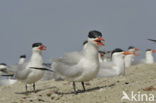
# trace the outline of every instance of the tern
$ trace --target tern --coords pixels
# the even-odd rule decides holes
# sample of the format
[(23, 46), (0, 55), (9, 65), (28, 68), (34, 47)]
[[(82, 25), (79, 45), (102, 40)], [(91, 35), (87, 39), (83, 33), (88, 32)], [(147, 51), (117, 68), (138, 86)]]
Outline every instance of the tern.
[(35, 93), (35, 82), (36, 82), (42, 78), (44, 74), (44, 71), (38, 70), (39, 67), (41, 69), (45, 67), (43, 66), (42, 51), (47, 49), (46, 48), (42, 43), (35, 43), (33, 44), (32, 45), (32, 55), (29, 61), (25, 62), (22, 64), (18, 64), (8, 67), (8, 70), (14, 73), (16, 79), (21, 81), (25, 83), (26, 93), (27, 91), (27, 84), (33, 84), (33, 89)]
[(111, 77), (119, 75), (123, 75), (122, 74), (124, 75), (125, 71), (124, 58), (125, 55), (129, 55), (133, 53), (129, 51), (123, 51), (122, 49), (118, 48), (116, 48), (116, 49), (112, 51), (112, 62), (104, 62), (106, 61), (100, 62), (100, 69), (98, 74), (97, 77)]
[(137, 56), (137, 53), (139, 49), (132, 46), (129, 46), (128, 51), (133, 52), (133, 54), (127, 55), (126, 55), (124, 59), (125, 63), (125, 67), (127, 68), (131, 66), (134, 60), (134, 57)]
[(25, 61), (26, 57), (25, 53), (24, 55), (21, 55), (19, 60), (19, 64), (23, 64)]
[(155, 53), (156, 53), (156, 50), (148, 49), (147, 49), (145, 53), (145, 58), (146, 59), (136, 60), (132, 63), (132, 65), (145, 64), (153, 64), (154, 62), (154, 58), (152, 54)]
[(96, 77), (97, 74), (99, 70), (99, 64), (98, 53), (98, 49), (99, 47), (104, 45), (104, 43), (100, 42), (105, 40), (102, 37), (102, 33), (98, 31), (95, 30), (91, 31), (90, 31), (88, 35), (88, 44), (83, 47), (82, 51), (78, 52), (74, 52), (68, 53), (65, 54), (64, 57), (52, 59), (53, 64), (52, 66), (54, 69), (54, 71), (61, 75), (63, 78), (74, 83), (73, 84), (74, 93), (77, 94), (76, 87), (75, 81), (76, 82), (81, 82), (82, 86), (83, 86), (83, 90), (85, 91), (85, 87), (84, 82), (87, 81), (91, 80)]

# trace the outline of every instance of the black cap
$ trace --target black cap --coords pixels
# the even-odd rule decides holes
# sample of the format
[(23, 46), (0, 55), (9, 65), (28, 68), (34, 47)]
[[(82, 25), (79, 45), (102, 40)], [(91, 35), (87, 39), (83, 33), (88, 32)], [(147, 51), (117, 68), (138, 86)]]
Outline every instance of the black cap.
[(128, 49), (134, 49), (136, 47), (132, 46), (129, 46)]
[(90, 31), (88, 37), (91, 38), (95, 38), (102, 37), (102, 33), (98, 31), (94, 30), (92, 31)]
[(148, 49), (145, 51), (152, 51), (152, 49)]
[(42, 45), (42, 43), (36, 43), (32, 44), (32, 47), (38, 47)]
[(113, 53), (122, 52), (123, 52), (123, 50), (119, 48), (117, 48), (113, 50), (111, 55), (113, 55)]
[(106, 54), (104, 51), (98, 51), (99, 53)]
[(0, 65), (2, 65), (6, 66), (8, 65), (4, 63), (0, 63)]
[(26, 57), (25, 53), (24, 55), (21, 55), (20, 58), (26, 58)]

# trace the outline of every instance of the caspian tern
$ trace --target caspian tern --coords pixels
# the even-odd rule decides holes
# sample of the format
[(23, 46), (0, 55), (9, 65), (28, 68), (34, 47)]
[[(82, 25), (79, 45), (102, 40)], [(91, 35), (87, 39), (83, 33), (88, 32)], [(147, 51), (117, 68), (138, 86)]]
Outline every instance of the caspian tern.
[(148, 49), (147, 48), (145, 55), (145, 59), (137, 60), (135, 60), (132, 64), (132, 65), (145, 64), (153, 64), (154, 62), (154, 58), (152, 54), (155, 53), (156, 53), (156, 50)]
[(23, 64), (25, 61), (26, 57), (25, 53), (24, 55), (21, 55), (19, 60), (19, 64)]
[(155, 53), (156, 53), (156, 50), (153, 50), (149, 49), (147, 50), (146, 51), (146, 64), (153, 64), (154, 62), (154, 58), (152, 54)]
[(73, 87), (75, 95), (77, 93), (76, 88), (75, 82), (81, 82), (82, 86), (83, 86), (83, 90), (85, 91), (85, 87), (84, 82), (87, 81), (91, 80), (96, 77), (97, 74), (99, 70), (98, 50), (99, 46), (103, 46), (105, 44), (100, 41), (104, 41), (104, 39), (102, 37), (102, 33), (98, 31), (94, 30), (96, 31), (90, 31), (88, 37), (88, 43), (83, 48), (81, 52), (73, 52), (65, 54), (64, 57), (60, 58), (58, 58), (52, 59), (53, 64), (52, 66), (54, 69), (54, 71), (61, 75), (63, 78), (69, 81), (73, 82)]
[(136, 53), (139, 49), (132, 46), (131, 45), (128, 49), (128, 51), (133, 52), (133, 54), (127, 55), (126, 55), (124, 59), (125, 63), (125, 67), (127, 68), (131, 66), (133, 61), (134, 61), (134, 57), (137, 56)]
[(122, 49), (118, 48), (116, 48), (116, 49), (112, 51), (112, 62), (104, 62), (106, 61), (100, 62), (100, 69), (98, 74), (97, 77), (111, 77), (124, 74), (125, 72), (124, 57), (125, 55), (129, 55), (133, 53), (129, 51), (123, 51)]
[(33, 84), (33, 89), (35, 92), (35, 82), (36, 82), (42, 78), (44, 74), (44, 71), (38, 70), (36, 69), (41, 68), (39, 69), (44, 68), (43, 66), (42, 51), (47, 49), (46, 48), (42, 43), (34, 43), (32, 46), (32, 55), (29, 61), (27, 62), (22, 63), (24, 64), (19, 64), (9, 67), (8, 66), (8, 70), (14, 73), (17, 80), (19, 80), (25, 83), (26, 93), (27, 91), (27, 84)]

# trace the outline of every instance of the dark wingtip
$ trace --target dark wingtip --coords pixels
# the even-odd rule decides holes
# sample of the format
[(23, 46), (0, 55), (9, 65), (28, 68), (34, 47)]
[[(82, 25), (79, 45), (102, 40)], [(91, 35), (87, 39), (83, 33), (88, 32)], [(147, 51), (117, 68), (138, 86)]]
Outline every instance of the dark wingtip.
[(39, 70), (46, 71), (54, 72), (54, 71), (46, 68), (42, 68), (34, 67), (30, 67), (30, 68)]
[(154, 39), (146, 39), (150, 41), (156, 42), (156, 40)]
[(13, 74), (5, 74), (0, 76), (8, 76), (6, 77), (10, 76), (13, 77), (15, 75)]

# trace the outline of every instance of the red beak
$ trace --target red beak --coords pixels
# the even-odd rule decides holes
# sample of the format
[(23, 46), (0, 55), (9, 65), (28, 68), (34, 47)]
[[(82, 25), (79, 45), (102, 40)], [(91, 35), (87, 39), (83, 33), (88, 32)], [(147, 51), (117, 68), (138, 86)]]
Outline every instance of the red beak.
[(105, 40), (101, 37), (99, 37), (99, 38), (94, 41), (99, 45), (102, 46), (105, 44), (100, 41), (104, 41)]
[(135, 56), (139, 56), (139, 54), (140, 56), (139, 51), (135, 51), (134, 54)]
[(139, 49), (137, 48), (135, 48), (135, 51), (139, 51)]
[(46, 46), (42, 45), (38, 48), (41, 50), (46, 50)]
[(133, 54), (133, 53), (129, 51), (127, 51), (123, 52), (124, 55), (128, 55)]
[(156, 53), (156, 50), (152, 50), (153, 53)]

